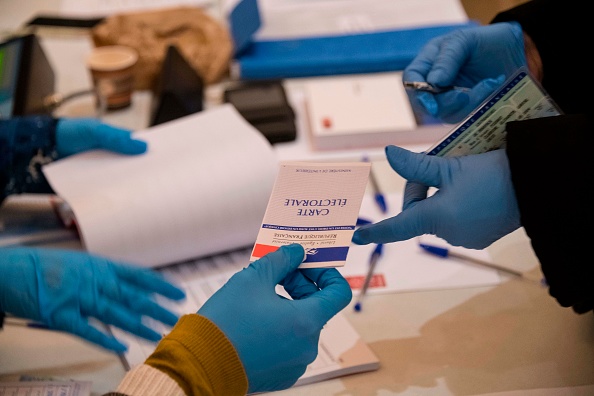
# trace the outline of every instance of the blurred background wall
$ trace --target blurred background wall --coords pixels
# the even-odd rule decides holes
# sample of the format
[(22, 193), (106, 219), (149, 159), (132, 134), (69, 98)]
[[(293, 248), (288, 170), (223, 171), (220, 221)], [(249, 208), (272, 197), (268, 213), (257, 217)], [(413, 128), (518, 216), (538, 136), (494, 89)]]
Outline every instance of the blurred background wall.
[(469, 17), (483, 24), (488, 24), (491, 19), (499, 12), (510, 8), (516, 5), (527, 2), (529, 0), (460, 0)]

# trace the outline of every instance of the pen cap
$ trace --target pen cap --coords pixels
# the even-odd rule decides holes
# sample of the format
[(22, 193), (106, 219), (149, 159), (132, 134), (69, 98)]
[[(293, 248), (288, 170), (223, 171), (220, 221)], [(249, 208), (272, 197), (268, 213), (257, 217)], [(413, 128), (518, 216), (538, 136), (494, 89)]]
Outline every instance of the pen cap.
[(435, 255), (442, 257), (447, 257), (448, 255), (448, 249), (430, 245), (425, 245), (427, 244), (420, 243), (419, 246), (423, 249)]
[(378, 255), (378, 256), (382, 254), (383, 248), (383, 244), (377, 244), (373, 252), (374, 255)]

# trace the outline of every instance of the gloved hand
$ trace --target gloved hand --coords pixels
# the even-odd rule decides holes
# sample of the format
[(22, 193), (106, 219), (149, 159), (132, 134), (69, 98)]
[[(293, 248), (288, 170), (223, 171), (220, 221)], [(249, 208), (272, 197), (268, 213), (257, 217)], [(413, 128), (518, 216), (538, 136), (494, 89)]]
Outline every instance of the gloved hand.
[(426, 44), (403, 72), (403, 80), (427, 82), (440, 87), (451, 86), (470, 88), (466, 91), (456, 89), (439, 94), (417, 91), (413, 95), (430, 114), (450, 123), (456, 123), (462, 120), (520, 67), (527, 64), (524, 49), (524, 40), (521, 26), (514, 22), (510, 23), (507, 22), (458, 30), (433, 39)]
[[(392, 168), (407, 180), (404, 196), (403, 209), (398, 215), (375, 224), (363, 226), (356, 230), (352, 241), (357, 244), (385, 243), (405, 240), (425, 234), (432, 234), (442, 238), (453, 245), (476, 249), (482, 249), (520, 227), (520, 215), (511, 178), (507, 156), (504, 149), (497, 150), (481, 154), (448, 158), (416, 153), (394, 146), (388, 146), (386, 150), (387, 158)], [(439, 188), (436, 193), (427, 198), (428, 186)]]
[(105, 124), (96, 119), (90, 118), (63, 118), (58, 121), (56, 129), (56, 148), (61, 159), (62, 158), (74, 154), (93, 149), (102, 149), (112, 151), (118, 153), (131, 155), (144, 153), (147, 149), (146, 142), (132, 138), (130, 131)]
[(128, 348), (111, 335), (101, 331), (88, 323), (88, 318), (94, 318), (149, 340), (158, 341), (162, 336), (142, 323), (141, 319), (144, 314), (172, 327), (177, 321), (178, 317), (155, 302), (153, 294), (157, 293), (174, 300), (185, 298), (184, 292), (169, 283), (158, 274), (150, 270), (115, 263), (104, 258), (80, 252), (45, 249), (21, 248), (2, 248), (0, 252), (0, 311), (41, 322), (56, 330), (67, 331), (110, 350), (121, 352)]
[[(200, 308), (198, 313), (208, 318), (224, 332), (236, 349), (247, 373), (250, 393), (284, 389), (293, 385), (317, 355), (319, 338), (323, 325), (350, 302), (352, 295), (349, 285), (336, 269), (307, 269), (295, 271), (304, 258), (304, 248), (300, 245), (293, 243), (263, 257), (235, 275)], [(278, 295), (275, 290), (276, 284), (282, 284), (293, 300)]]

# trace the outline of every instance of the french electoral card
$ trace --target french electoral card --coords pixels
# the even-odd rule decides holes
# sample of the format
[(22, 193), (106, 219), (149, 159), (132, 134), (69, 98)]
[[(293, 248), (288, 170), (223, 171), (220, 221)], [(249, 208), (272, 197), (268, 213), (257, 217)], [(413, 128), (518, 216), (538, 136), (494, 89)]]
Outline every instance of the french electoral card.
[(258, 235), (249, 261), (254, 261), (284, 245), (299, 243), (305, 248), (306, 258), (299, 268), (334, 267), (344, 266), (367, 184), (371, 166), (369, 162), (316, 163), (311, 162), (281, 162), (280, 167)]
[(445, 156), (456, 156), (482, 153), (504, 147), (506, 139), (505, 124), (511, 121), (561, 115), (562, 112), (537, 81), (533, 79), (525, 67), (522, 67), (485, 101), (454, 129), (426, 152), (430, 155)]

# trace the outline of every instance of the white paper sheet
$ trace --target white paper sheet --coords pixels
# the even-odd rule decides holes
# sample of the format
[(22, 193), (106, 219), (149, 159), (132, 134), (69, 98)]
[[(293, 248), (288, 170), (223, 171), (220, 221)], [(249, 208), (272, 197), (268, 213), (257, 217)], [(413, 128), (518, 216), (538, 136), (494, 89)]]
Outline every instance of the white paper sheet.
[(135, 133), (136, 137), (146, 140), (149, 146), (148, 152), (138, 156), (126, 156), (103, 151), (86, 152), (46, 165), (44, 172), (54, 190), (71, 206), (77, 220), (83, 244), (88, 251), (150, 267), (163, 265), (252, 245), (258, 232), (276, 174), (277, 161), (270, 145), (263, 135), (244, 120), (232, 105), (228, 104)]
[(262, 22), (262, 26), (255, 36), (259, 40), (318, 36), (325, 35), (363, 33), (368, 32), (448, 24), (463, 23), (467, 22), (468, 18), (460, 1), (456, 0), (259, 0), (259, 6)]

